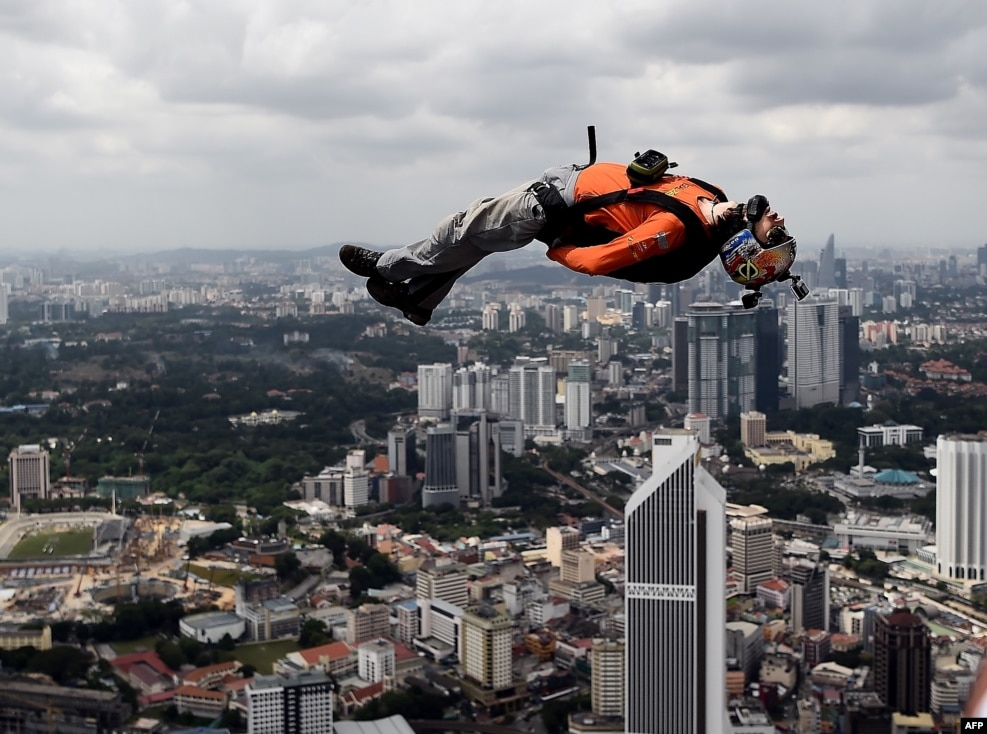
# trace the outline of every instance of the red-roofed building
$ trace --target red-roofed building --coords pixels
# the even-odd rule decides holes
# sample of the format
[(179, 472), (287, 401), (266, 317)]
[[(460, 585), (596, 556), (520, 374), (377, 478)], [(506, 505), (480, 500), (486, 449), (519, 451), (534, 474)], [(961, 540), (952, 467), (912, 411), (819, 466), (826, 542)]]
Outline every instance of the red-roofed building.
[(339, 696), (341, 711), (343, 717), (349, 716), (354, 710), (377, 698), (382, 695), (385, 690), (385, 682), (381, 681), (365, 687), (351, 690)]
[(180, 676), (183, 684), (205, 688), (216, 688), (224, 678), (238, 671), (242, 665), (239, 661), (234, 660), (197, 668)]
[(789, 584), (782, 579), (776, 578), (771, 578), (759, 584), (756, 589), (756, 598), (764, 603), (765, 607), (784, 610), (788, 608), (789, 602)]
[(295, 670), (302, 670), (306, 671), (315, 669), (335, 675), (346, 675), (356, 672), (358, 665), (358, 655), (356, 649), (345, 642), (338, 641), (323, 645), (290, 653), (284, 657), (285, 665), (275, 664), (275, 672), (285, 674)]
[(945, 359), (927, 361), (920, 366), (920, 371), (930, 380), (945, 380), (963, 382), (969, 382), (973, 379), (970, 372), (957, 366)]
[(161, 659), (155, 651), (136, 653), (117, 657), (111, 663), (115, 674), (132, 686), (139, 695), (148, 696), (162, 693), (173, 688), (175, 684), (176, 675)]

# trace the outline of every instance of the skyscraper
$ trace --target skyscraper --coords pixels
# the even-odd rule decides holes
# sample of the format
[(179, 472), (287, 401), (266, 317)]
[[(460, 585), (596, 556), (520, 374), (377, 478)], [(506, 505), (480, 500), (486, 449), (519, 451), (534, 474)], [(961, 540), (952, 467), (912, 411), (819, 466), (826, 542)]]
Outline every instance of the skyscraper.
[(893, 710), (912, 715), (930, 711), (931, 643), (928, 630), (921, 617), (912, 613), (902, 605), (887, 615), (880, 615), (876, 618), (874, 661), (874, 683), (876, 691), (884, 703)]
[(731, 520), (731, 542), (734, 573), (739, 577), (742, 593), (754, 595), (759, 584), (772, 578), (772, 558), (773, 540), (771, 519), (764, 517), (738, 517)]
[(500, 496), (503, 490), (499, 422), (490, 419), (484, 410), (454, 412), (453, 417), (456, 433), (455, 463), (457, 484), (461, 501), (478, 501), (485, 507), (489, 507), (493, 499)]
[(830, 234), (825, 245), (820, 254), (818, 270), (818, 287), (825, 289), (836, 286), (835, 267), (835, 236)]
[(836, 300), (808, 300), (802, 302), (794, 301), (788, 307), (786, 315), (787, 331), (789, 391), (796, 409), (824, 403), (839, 403), (841, 368), (839, 310)]
[(674, 318), (672, 325), (672, 390), (678, 393), (687, 393), (689, 380), (689, 321), (687, 317), (681, 316)]
[(814, 629), (825, 631), (829, 631), (829, 593), (828, 570), (824, 565), (818, 565), (812, 561), (801, 559), (791, 570), (790, 600), (791, 604), (791, 625), (794, 632), (798, 635), (807, 630)]
[(693, 303), (687, 312), (688, 324), (688, 403), (690, 413), (703, 413), (715, 422), (753, 409), (755, 401), (756, 333), (756, 314), (743, 308), (739, 304), (723, 305), (716, 303)]
[(574, 360), (569, 362), (565, 390), (565, 427), (570, 437), (579, 440), (587, 440), (592, 437), (592, 406), (590, 384), (591, 370), (588, 360), (578, 361)]
[(936, 513), (937, 572), (945, 578), (982, 582), (987, 580), (987, 436), (951, 434), (938, 436), (937, 444)]
[(858, 401), (860, 394), (860, 369), (861, 355), (859, 343), (859, 318), (853, 315), (853, 306), (839, 306), (840, 352), (841, 360), (840, 395), (840, 404), (846, 406)]
[(535, 361), (530, 363), (515, 365), (510, 368), (510, 416), (523, 420), (526, 432), (535, 433), (555, 430), (555, 370), (545, 361)]
[(451, 424), (428, 427), (426, 435), (426, 450), (425, 475), (422, 490), (422, 508), (442, 505), (448, 503), (458, 508), (460, 498), (457, 484), (455, 452), (456, 448), (455, 431)]
[(445, 419), (449, 417), (452, 406), (452, 365), (448, 363), (435, 363), (431, 365), (418, 365), (418, 413), (420, 417)]
[(432, 605), (436, 600), (460, 609), (465, 609), (469, 600), (467, 568), (462, 564), (454, 563), (437, 566), (433, 561), (429, 561), (418, 570), (416, 577), (416, 593), (419, 615), (419, 635), (424, 638), (434, 635)]
[(468, 367), (458, 369), (453, 375), (453, 391), (452, 410), (491, 410), (491, 381), (492, 375), (490, 367), (481, 363), (477, 363)]
[(5, 283), (0, 282), (0, 325), (6, 324), (9, 318), (8, 301), (9, 286)]
[(729, 730), (726, 722), (725, 605), (725, 491), (701, 465), (699, 440), (691, 431), (671, 430), (653, 434), (653, 474), (632, 495), (626, 506), (625, 542), (626, 562), (626, 665), (625, 730), (642, 734), (715, 732)]
[(11, 451), (8, 460), (11, 505), (19, 511), (23, 499), (48, 499), (50, 492), (50, 459), (48, 451), (37, 444), (20, 445)]
[(773, 302), (763, 298), (757, 309), (755, 309), (756, 331), (755, 407), (759, 411), (769, 415), (777, 412), (779, 408), (779, 378), (782, 366), (781, 353), (782, 342), (780, 336), (779, 313)]
[(392, 473), (399, 476), (413, 476), (418, 470), (418, 462), (416, 446), (416, 436), (415, 429), (410, 426), (397, 424), (388, 433), (388, 454), (389, 468)]

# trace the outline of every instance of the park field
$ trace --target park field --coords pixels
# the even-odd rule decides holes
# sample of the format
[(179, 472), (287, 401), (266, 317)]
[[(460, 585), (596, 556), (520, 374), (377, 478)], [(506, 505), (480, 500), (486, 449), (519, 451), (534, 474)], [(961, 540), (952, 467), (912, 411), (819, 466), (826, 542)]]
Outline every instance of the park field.
[(291, 652), (295, 652), (300, 649), (297, 641), (288, 639), (246, 644), (237, 646), (234, 653), (234, 657), (243, 664), (251, 664), (260, 674), (271, 674), (274, 662)]
[(28, 535), (21, 539), (13, 549), (8, 557), (9, 559), (58, 558), (83, 555), (91, 551), (93, 534), (92, 529), (85, 528), (59, 532), (51, 531), (42, 531)]

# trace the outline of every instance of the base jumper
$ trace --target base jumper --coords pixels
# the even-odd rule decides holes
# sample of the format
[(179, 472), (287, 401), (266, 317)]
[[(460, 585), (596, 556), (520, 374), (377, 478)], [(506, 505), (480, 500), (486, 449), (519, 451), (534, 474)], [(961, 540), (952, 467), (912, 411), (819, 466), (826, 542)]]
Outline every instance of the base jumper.
[(490, 254), (515, 250), (538, 240), (548, 245), (547, 257), (575, 271), (642, 283), (678, 283), (696, 275), (719, 255), (729, 276), (753, 291), (742, 298), (747, 308), (755, 306), (760, 296), (760, 287), (774, 281), (791, 280), (793, 293), (801, 300), (809, 293), (798, 277), (788, 272), (795, 259), (796, 243), (786, 230), (784, 218), (772, 209), (764, 196), (752, 196), (745, 206), (729, 199), (719, 188), (695, 178), (667, 174), (667, 169), (676, 165), (651, 149), (628, 165), (609, 163), (558, 166), (500, 196), (475, 200), (469, 207), (440, 221), (429, 238), (382, 253), (347, 244), (340, 249), (340, 260), (350, 271), (367, 278), (367, 291), (378, 303), (399, 309), (413, 324), (424, 325), (458, 278)]

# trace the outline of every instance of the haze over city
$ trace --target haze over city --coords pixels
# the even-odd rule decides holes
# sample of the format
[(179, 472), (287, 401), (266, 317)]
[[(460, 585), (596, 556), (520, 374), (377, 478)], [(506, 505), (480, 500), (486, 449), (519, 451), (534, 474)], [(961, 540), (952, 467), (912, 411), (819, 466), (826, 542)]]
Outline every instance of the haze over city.
[(21, 3), (0, 11), (0, 150), (0, 254), (11, 258), (29, 253), (123, 254), (177, 248), (305, 248), (349, 240), (391, 246), (422, 238), (439, 217), (535, 177), (547, 166), (587, 159), (586, 126), (597, 126), (600, 160), (624, 161), (650, 146), (666, 152), (682, 173), (718, 183), (735, 199), (766, 193), (801, 243), (815, 250), (835, 231), (838, 246), (974, 249), (985, 241), (978, 197), (987, 187), (986, 60), (981, 52), (987, 32), (987, 5), (955, 2), (924, 4), (834, 2), (810, 6), (774, 3), (659, 4), (637, 1), (610, 6), (581, 1), (565, 3), (448, 4), (264, 2)]

